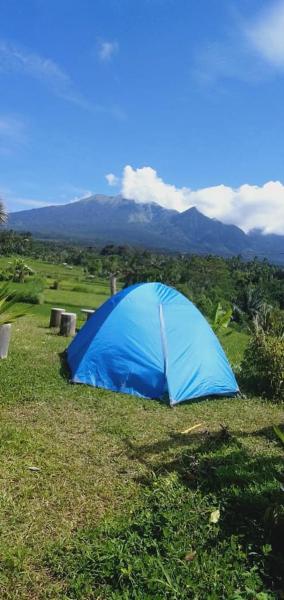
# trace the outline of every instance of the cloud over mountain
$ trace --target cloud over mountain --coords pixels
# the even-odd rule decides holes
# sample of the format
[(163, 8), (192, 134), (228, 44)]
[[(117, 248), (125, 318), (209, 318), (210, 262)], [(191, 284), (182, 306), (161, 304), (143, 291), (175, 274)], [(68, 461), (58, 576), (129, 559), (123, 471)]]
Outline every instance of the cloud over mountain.
[(216, 218), (225, 223), (236, 225), (247, 232), (257, 228), (266, 233), (284, 234), (284, 185), (279, 181), (269, 181), (261, 186), (244, 184), (237, 188), (233, 188), (222, 184), (215, 186), (193, 190), (187, 187), (178, 188), (174, 185), (165, 182), (152, 167), (145, 167), (134, 169), (131, 165), (126, 165), (123, 172), (121, 192), (123, 197), (141, 202), (156, 202), (166, 208), (176, 209), (181, 212), (192, 206), (196, 206), (202, 213), (211, 218)]

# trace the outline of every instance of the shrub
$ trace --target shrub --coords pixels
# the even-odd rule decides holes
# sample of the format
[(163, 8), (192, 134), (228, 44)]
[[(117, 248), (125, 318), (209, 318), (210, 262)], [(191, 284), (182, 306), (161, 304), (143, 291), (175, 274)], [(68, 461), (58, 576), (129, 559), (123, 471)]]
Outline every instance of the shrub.
[(266, 304), (263, 304), (260, 311), (255, 315), (254, 321), (254, 325), (256, 328), (260, 328), (266, 333), (270, 335), (279, 337), (283, 337), (284, 333), (284, 315), (282, 310), (272, 307)]
[(241, 366), (241, 377), (244, 385), (249, 392), (255, 393), (277, 401), (284, 401), (284, 338), (270, 335), (265, 335), (263, 331), (259, 330), (254, 333), (245, 351), (243, 360)]
[(211, 317), (212, 315), (213, 304), (210, 298), (204, 294), (201, 294), (195, 298), (195, 302), (197, 306), (202, 313), (208, 317)]
[(44, 300), (43, 292), (44, 290), (44, 281), (40, 278), (31, 278), (29, 282), (25, 283), (20, 286), (17, 285), (16, 294), (17, 292), (17, 300), (18, 302), (34, 304), (43, 304)]
[(0, 286), (0, 326), (13, 322), (25, 314), (25, 311), (19, 309), (17, 305), (17, 301), (18, 301), (16, 292), (10, 289), (9, 285), (5, 284)]
[(44, 297), (43, 293), (39, 293), (35, 291), (33, 293), (32, 289), (31, 291), (27, 291), (19, 292), (19, 294), (17, 294), (17, 301), (21, 303), (35, 304), (35, 305), (39, 304), (40, 305), (44, 303)]
[(11, 279), (11, 275), (10, 274), (7, 270), (4, 270), (0, 272), (0, 281), (9, 281)]

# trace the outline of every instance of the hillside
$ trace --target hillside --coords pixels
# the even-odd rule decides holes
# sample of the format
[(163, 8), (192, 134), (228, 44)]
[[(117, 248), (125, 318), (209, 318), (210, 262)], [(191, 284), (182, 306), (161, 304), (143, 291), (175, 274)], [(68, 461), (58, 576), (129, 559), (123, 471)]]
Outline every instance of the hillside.
[(8, 226), (18, 231), (29, 231), (38, 237), (71, 239), (83, 241), (90, 244), (97, 243), (128, 243), (152, 248), (204, 254), (209, 253), (224, 256), (241, 255), (250, 258), (256, 255), (262, 258), (266, 257), (273, 262), (284, 263), (284, 237), (273, 235), (265, 236), (257, 231), (247, 235), (235, 225), (226, 225), (217, 220), (208, 218), (193, 207), (182, 213), (172, 210), (168, 210), (155, 203), (147, 203), (143, 204), (117, 196), (95, 195), (69, 204), (39, 208), (12, 213), (9, 218)]

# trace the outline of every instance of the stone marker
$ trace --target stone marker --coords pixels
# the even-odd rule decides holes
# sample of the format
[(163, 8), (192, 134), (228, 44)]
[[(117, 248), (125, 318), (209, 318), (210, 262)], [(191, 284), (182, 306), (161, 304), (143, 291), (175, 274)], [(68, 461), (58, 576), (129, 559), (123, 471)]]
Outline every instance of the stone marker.
[(94, 314), (95, 310), (96, 309), (81, 309), (81, 312), (85, 315), (87, 320)]
[(117, 278), (116, 274), (111, 274), (109, 279), (110, 285), (110, 295), (112, 296), (116, 294), (117, 292)]
[(76, 332), (76, 321), (77, 317), (76, 313), (73, 313), (63, 312), (61, 316), (60, 333), (60, 335), (66, 336), (66, 337), (70, 336), (74, 336)]
[(51, 328), (55, 328), (60, 327), (61, 321), (61, 316), (65, 311), (65, 309), (63, 308), (52, 308), (51, 311), (50, 318), (50, 322), (49, 327)]
[(9, 345), (11, 334), (11, 323), (7, 323), (0, 326), (0, 359), (2, 359), (7, 358), (8, 354)]

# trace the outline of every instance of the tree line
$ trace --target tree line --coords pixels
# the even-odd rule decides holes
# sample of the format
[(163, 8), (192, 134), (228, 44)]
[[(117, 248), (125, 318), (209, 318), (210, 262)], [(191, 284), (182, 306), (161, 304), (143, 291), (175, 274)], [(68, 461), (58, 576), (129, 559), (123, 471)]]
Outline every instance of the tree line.
[(8, 256), (15, 255), (36, 258), (53, 263), (64, 263), (81, 266), (85, 273), (86, 278), (105, 278), (114, 274), (119, 280), (122, 287), (141, 282), (159, 281), (177, 288), (195, 303), (207, 317), (213, 318), (217, 304), (221, 303), (224, 310), (232, 307), (233, 320), (241, 324), (253, 319), (259, 314), (267, 315), (273, 310), (275, 314), (284, 309), (284, 268), (271, 264), (266, 260), (245, 261), (241, 256), (226, 258), (209, 255), (204, 256), (188, 254), (168, 254), (127, 246), (116, 246), (111, 244), (101, 247), (93, 247), (76, 244), (35, 239), (30, 233), (20, 233), (5, 230), (0, 233), (0, 254)]

